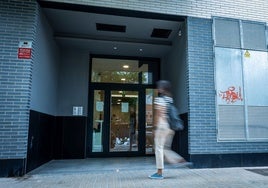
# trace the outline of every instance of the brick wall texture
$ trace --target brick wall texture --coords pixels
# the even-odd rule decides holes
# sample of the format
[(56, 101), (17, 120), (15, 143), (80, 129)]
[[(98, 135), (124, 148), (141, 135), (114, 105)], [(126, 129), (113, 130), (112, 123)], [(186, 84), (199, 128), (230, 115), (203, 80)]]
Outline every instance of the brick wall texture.
[(268, 0), (253, 0), (249, 1), (243, 0), (235, 0), (237, 1), (229, 0), (166, 0), (148, 0), (144, 1), (138, 0), (97, 0), (75, 0), (77, 1), (69, 0), (39, 0), (42, 1), (49, 1), (71, 3), (89, 5), (95, 6), (110, 7), (124, 9), (136, 10), (150, 12), (156, 12), (165, 14), (169, 14), (185, 16), (197, 17), (204, 18), (211, 18), (211, 16), (227, 17), (232, 18), (268, 22)]
[(31, 83), (32, 59), (18, 59), (18, 49), (19, 41), (33, 41), (33, 38), (35, 30), (35, 24), (36, 0), (8, 0), (6, 1), (0, 1), (0, 81), (0, 159), (5, 159), (9, 158), (13, 159), (26, 158), (29, 117), (30, 91)]

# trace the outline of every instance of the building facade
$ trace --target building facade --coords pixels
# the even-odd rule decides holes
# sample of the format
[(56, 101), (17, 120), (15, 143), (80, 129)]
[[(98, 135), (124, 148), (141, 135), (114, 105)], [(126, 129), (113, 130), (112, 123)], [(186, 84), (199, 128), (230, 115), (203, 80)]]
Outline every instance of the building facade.
[[(0, 158), (0, 176), (11, 176), (22, 175), (52, 159), (65, 159), (99, 157), (134, 156), (153, 155), (153, 145), (151, 134), (152, 100), (155, 95), (154, 82), (160, 79), (166, 79), (172, 81), (174, 98), (186, 126), (185, 130), (176, 134), (173, 148), (195, 164), (195, 168), (210, 167), (256, 166), (268, 164), (268, 102), (267, 89), (268, 57), (267, 53), (268, 39), (268, 2), (264, 0), (255, 0), (249, 1), (240, 0), (233, 2), (225, 0), (219, 2), (213, 0), (165, 1), (79, 0), (75, 1), (67, 0), (9, 0), (0, 2), (0, 48)], [(131, 71), (121, 68), (124, 64), (132, 66)]]

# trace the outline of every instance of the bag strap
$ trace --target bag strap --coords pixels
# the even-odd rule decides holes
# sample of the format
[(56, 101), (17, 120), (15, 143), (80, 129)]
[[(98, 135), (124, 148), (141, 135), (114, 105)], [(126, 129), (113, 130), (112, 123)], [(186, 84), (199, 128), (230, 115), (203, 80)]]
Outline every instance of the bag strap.
[(168, 100), (167, 97), (168, 96), (163, 96), (164, 99), (167, 104), (173, 104), (173, 101)]

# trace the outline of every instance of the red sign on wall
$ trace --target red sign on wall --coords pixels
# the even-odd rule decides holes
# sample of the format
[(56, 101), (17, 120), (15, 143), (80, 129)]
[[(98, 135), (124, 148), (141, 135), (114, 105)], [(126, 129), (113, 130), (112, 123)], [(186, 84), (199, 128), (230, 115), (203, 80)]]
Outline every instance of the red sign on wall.
[(18, 58), (21, 59), (31, 59), (32, 47), (32, 42), (30, 41), (22, 41), (20, 42), (19, 43), (18, 54)]
[(18, 51), (18, 58), (21, 59), (30, 59), (31, 57), (31, 50), (33, 49), (29, 48), (19, 48)]

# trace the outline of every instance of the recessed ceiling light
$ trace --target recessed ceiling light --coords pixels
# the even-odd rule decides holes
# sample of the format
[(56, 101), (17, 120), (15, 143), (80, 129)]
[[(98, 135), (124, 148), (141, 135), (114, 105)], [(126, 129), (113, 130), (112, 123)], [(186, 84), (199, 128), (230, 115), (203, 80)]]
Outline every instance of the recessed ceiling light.
[(123, 68), (127, 68), (125, 69), (129, 68), (129, 65), (123, 65)]
[(115, 50), (117, 50), (117, 47), (115, 46), (112, 48)]

